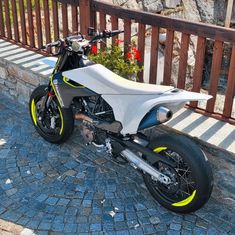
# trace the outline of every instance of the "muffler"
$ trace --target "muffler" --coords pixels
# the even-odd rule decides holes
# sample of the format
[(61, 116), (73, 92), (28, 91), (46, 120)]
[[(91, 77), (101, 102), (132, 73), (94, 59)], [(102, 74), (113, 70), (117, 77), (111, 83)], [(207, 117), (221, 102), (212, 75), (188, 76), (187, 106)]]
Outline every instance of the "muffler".
[(121, 152), (121, 154), (122, 156), (129, 161), (134, 168), (136, 168), (140, 169), (145, 173), (147, 173), (152, 176), (155, 180), (167, 185), (171, 183), (171, 181), (169, 177), (165, 175), (158, 171), (150, 165), (140, 157), (129, 149), (126, 149)]
[(151, 111), (147, 113), (141, 122), (138, 129), (141, 130), (157, 125), (158, 125), (167, 121), (171, 119), (173, 115), (172, 111), (167, 108), (163, 106), (162, 106), (155, 108), (151, 110)]

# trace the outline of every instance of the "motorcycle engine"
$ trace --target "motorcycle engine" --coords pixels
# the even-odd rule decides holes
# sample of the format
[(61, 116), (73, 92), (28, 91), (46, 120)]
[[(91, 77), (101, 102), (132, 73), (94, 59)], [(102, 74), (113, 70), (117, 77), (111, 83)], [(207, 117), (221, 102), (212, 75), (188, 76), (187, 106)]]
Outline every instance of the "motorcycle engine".
[(107, 137), (106, 132), (94, 127), (92, 124), (83, 121), (83, 122), (80, 126), (80, 132), (83, 138), (86, 143), (94, 143), (98, 146), (104, 145)]
[(94, 127), (88, 123), (83, 122), (80, 126), (80, 132), (83, 138), (86, 143), (90, 143), (93, 142), (95, 135)]

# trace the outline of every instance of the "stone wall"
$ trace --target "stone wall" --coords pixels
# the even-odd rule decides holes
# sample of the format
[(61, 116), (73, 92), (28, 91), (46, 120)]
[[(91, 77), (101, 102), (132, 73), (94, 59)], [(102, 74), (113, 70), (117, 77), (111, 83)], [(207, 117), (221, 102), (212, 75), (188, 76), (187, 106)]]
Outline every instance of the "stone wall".
[[(8, 47), (12, 47), (12, 45), (1, 40), (0, 41), (0, 48), (1, 52), (0, 57), (0, 89), (1, 93), (5, 94), (10, 97), (16, 98), (18, 100), (22, 103), (28, 103), (30, 95), (35, 87), (40, 84), (46, 84), (48, 80), (49, 70), (47, 75), (45, 71), (38, 69), (41, 65), (37, 62), (43, 57), (35, 53), (22, 48), (13, 50), (7, 50)], [(26, 50), (29, 56), (23, 56)], [(32, 57), (38, 57), (38, 59), (31, 60)], [(20, 53), (16, 52), (20, 49)], [(15, 57), (17, 59), (11, 59)]]

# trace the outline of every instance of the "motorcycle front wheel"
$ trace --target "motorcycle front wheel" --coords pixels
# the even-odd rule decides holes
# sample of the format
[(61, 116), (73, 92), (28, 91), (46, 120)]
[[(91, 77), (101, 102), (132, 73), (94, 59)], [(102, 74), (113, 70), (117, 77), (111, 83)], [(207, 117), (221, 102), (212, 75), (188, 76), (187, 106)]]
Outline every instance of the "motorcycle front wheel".
[(35, 128), (42, 137), (49, 142), (59, 144), (65, 142), (71, 135), (73, 131), (74, 127), (74, 122), (73, 113), (71, 108), (61, 108), (57, 99), (54, 95), (48, 108), (45, 108), (45, 105), (43, 103), (44, 97), (48, 95), (48, 87), (45, 85), (41, 85), (34, 90), (30, 98), (29, 107), (31, 118)]
[(171, 183), (167, 185), (159, 182), (147, 174), (143, 174), (145, 184), (152, 195), (161, 205), (170, 210), (179, 213), (187, 213), (195, 211), (202, 207), (209, 199), (213, 188), (213, 181), (212, 170), (208, 161), (205, 155), (199, 147), (191, 140), (183, 136), (175, 134), (163, 135), (151, 141), (148, 147), (153, 151), (159, 153), (163, 158), (167, 158), (176, 164), (175, 168), (161, 162), (158, 162), (152, 165), (154, 167), (159, 171), (166, 175), (171, 179)]

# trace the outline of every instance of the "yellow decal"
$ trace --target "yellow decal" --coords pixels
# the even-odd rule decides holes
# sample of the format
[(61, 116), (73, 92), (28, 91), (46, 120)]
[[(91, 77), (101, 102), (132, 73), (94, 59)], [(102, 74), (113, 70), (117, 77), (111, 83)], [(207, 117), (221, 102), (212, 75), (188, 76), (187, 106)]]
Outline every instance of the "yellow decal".
[(33, 121), (33, 122), (37, 127), (37, 122), (36, 111), (36, 107), (34, 99), (33, 99), (31, 103), (31, 113)]
[(60, 134), (61, 136), (64, 128), (64, 121), (61, 109), (60, 108), (59, 106), (58, 109), (60, 114), (61, 120), (61, 127), (59, 135)]
[[(173, 203), (172, 206), (179, 207), (185, 206), (192, 202), (192, 201), (194, 198), (196, 194), (196, 190), (194, 190), (192, 194), (192, 195), (185, 199), (179, 202)], [(160, 147), (156, 148), (152, 151), (159, 153), (162, 151), (167, 150), (167, 148), (165, 147)]]
[(167, 150), (167, 147), (159, 147), (157, 148), (156, 148), (152, 151), (159, 153), (164, 150)]
[(182, 207), (187, 205), (192, 202), (196, 194), (196, 190), (194, 190), (192, 194), (192, 195), (185, 199), (179, 202), (173, 203), (172, 206), (178, 207)]
[(77, 86), (72, 84), (68, 82), (66, 77), (64, 75), (63, 77), (63, 81), (68, 85), (74, 88), (86, 88), (83, 86)]

